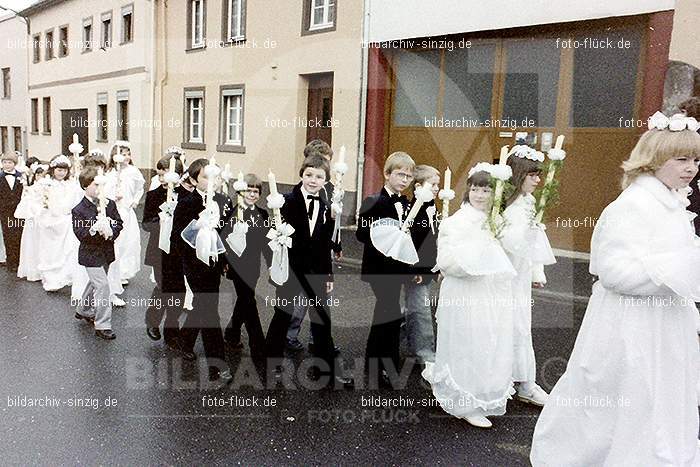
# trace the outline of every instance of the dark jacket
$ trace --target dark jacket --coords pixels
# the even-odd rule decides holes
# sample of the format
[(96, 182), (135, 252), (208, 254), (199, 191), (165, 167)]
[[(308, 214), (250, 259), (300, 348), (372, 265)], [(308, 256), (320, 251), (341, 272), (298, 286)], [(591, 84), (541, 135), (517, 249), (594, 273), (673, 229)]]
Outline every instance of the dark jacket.
[(119, 215), (116, 205), (113, 200), (109, 200), (106, 209), (106, 214), (111, 220), (111, 227), (114, 235), (108, 240), (98, 233), (91, 235), (90, 229), (97, 219), (98, 209), (96, 204), (85, 197), (72, 210), (72, 225), (73, 231), (80, 243), (78, 253), (78, 264), (87, 267), (100, 267), (107, 266), (115, 260), (115, 250), (114, 243), (123, 228), (123, 222)]
[(226, 249), (225, 258), (229, 266), (226, 276), (229, 280), (234, 278), (234, 270), (249, 286), (254, 287), (260, 275), (261, 255), (265, 258), (268, 268), (271, 263), (272, 252), (268, 245), (269, 240), (266, 236), (271, 227), (268, 212), (264, 209), (256, 206), (252, 209), (244, 209), (243, 218), (249, 229), (246, 235), (246, 248), (240, 257), (233, 251), (226, 240), (231, 233), (236, 222), (237, 206), (233, 206), (233, 214), (221, 231), (221, 237)]
[[(171, 252), (173, 248), (180, 252), (184, 274), (188, 277), (188, 281), (195, 292), (218, 292), (219, 278), (221, 270), (221, 257), (217, 261), (207, 265), (197, 258), (195, 249), (186, 243), (181, 236), (182, 231), (189, 225), (191, 221), (199, 219), (199, 213), (204, 210), (204, 200), (196, 189), (192, 193), (179, 200), (174, 213), (173, 228), (171, 235)], [(218, 232), (228, 221), (232, 214), (232, 202), (225, 194), (215, 193), (214, 200), (219, 205), (220, 217)]]
[(14, 172), (16, 179), (13, 187), (11, 190), (6, 178), (6, 173), (0, 169), (0, 216), (4, 218), (10, 218), (14, 217), (14, 213), (21, 199), (24, 186), (21, 182), (21, 174), (17, 171)]
[(394, 203), (398, 201), (402, 203), (403, 207), (404, 217), (408, 214), (408, 201), (404, 195), (393, 199), (384, 187), (379, 193), (368, 196), (362, 203), (360, 210), (356, 235), (358, 240), (364, 244), (362, 263), (362, 280), (367, 281), (372, 280), (372, 276), (381, 275), (387, 275), (410, 274), (409, 265), (395, 260), (382, 254), (373, 246), (370, 236), (370, 226), (374, 221), (385, 218), (398, 219), (398, 214)]
[[(153, 267), (156, 274), (156, 282), (163, 292), (180, 293), (185, 291), (184, 276), (179, 250), (171, 247), (169, 255), (159, 248), (160, 224), (160, 207), (165, 201), (167, 197), (167, 189), (161, 185), (155, 189), (147, 192), (144, 208), (142, 226), (149, 234), (145, 257), (145, 264)], [(178, 194), (178, 199), (182, 199), (191, 193), (182, 187), (178, 186), (174, 191)]]
[(693, 190), (689, 198), (690, 204), (687, 209), (692, 212), (699, 215), (694, 219), (694, 224), (696, 235), (700, 236), (700, 187), (697, 185), (700, 180), (700, 172), (698, 174), (691, 183), (690, 186)]
[(306, 204), (301, 191), (301, 182), (293, 188), (291, 193), (284, 194), (285, 203), (281, 209), (282, 220), (291, 225), (295, 230), (292, 236), (292, 246), (289, 250), (289, 258), (290, 274), (294, 272), (299, 278), (307, 275), (328, 275), (327, 281), (333, 281), (332, 259), (331, 258), (332, 244), (331, 240), (333, 225), (330, 212), (330, 207), (322, 195), (317, 205), (319, 210), (313, 232), (309, 232), (309, 222)]
[(410, 228), (411, 237), (419, 257), (419, 262), (409, 267), (414, 275), (437, 276), (431, 270), (436, 265), (437, 253), (437, 235), (438, 231), (437, 216), (437, 212), (433, 213), (432, 220), (433, 229), (431, 226), (427, 210), (431, 206), (435, 209), (435, 200), (431, 201), (422, 205)]

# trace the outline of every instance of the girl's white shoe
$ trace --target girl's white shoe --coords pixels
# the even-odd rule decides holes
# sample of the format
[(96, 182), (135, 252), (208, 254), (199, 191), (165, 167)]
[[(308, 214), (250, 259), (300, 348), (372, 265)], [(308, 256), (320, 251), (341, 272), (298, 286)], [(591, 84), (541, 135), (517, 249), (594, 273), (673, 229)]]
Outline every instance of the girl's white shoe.
[(475, 416), (473, 417), (466, 417), (466, 421), (473, 426), (480, 428), (491, 428), (492, 424), (486, 417), (482, 416)]

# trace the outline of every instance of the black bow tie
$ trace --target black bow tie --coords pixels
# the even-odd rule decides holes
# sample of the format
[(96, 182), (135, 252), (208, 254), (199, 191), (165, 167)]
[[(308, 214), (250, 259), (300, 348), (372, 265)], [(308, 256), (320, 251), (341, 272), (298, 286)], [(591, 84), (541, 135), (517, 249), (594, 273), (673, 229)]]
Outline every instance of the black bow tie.
[(407, 202), (407, 197), (404, 195), (392, 194), (390, 197), (390, 198), (393, 203), (400, 202), (403, 204), (406, 202)]
[(19, 176), (17, 172), (7, 173), (9, 172), (4, 172), (2, 173), (6, 176), (10, 175), (8, 176), (13, 176), (17, 177)]
[(314, 201), (318, 201), (320, 203), (321, 198), (322, 197), (309, 194), (308, 193), (307, 198), (311, 200), (310, 205), (309, 203), (308, 216), (309, 220), (312, 220), (314, 211)]

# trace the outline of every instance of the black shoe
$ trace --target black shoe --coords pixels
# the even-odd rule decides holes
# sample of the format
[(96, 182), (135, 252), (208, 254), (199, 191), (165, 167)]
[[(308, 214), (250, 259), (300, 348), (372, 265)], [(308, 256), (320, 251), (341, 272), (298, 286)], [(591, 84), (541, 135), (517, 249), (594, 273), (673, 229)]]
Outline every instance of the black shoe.
[(94, 324), (94, 317), (91, 317), (83, 315), (77, 312), (74, 314), (75, 319), (81, 320), (85, 320), (85, 321), (90, 324)]
[(233, 377), (229, 369), (221, 371), (217, 370), (210, 370), (209, 375), (209, 381), (213, 383), (218, 383), (222, 385), (228, 385), (233, 381)]
[(107, 340), (111, 340), (116, 339), (116, 335), (112, 330), (106, 329), (108, 330), (95, 330), (95, 335), (103, 339)]
[(183, 359), (187, 361), (193, 361), (197, 360), (197, 356), (193, 351), (188, 349), (183, 345), (181, 341), (178, 340), (177, 345), (177, 349), (180, 353)]
[(178, 343), (176, 339), (172, 339), (166, 338), (165, 340), (165, 344), (170, 350), (179, 351), (180, 349)]
[(162, 336), (158, 327), (148, 327), (146, 331), (147, 334), (150, 339), (156, 341), (160, 340)]

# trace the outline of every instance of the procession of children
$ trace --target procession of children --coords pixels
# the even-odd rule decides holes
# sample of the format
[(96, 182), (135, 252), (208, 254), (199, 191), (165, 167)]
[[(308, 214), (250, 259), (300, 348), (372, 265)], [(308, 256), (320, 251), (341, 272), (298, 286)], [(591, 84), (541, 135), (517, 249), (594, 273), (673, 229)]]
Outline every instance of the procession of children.
[[(398, 388), (402, 326), (410, 359), (422, 366), (422, 374), (443, 410), (477, 428), (492, 428), (493, 417), (505, 415), (510, 398), (543, 408), (535, 430), (531, 456), (532, 465), (620, 465), (635, 459), (630, 465), (691, 465), (698, 461), (698, 311), (693, 302), (700, 301), (700, 239), (693, 232), (687, 198), (700, 161), (700, 124), (691, 116), (656, 113), (623, 167), (623, 193), (605, 209), (592, 238), (590, 272), (598, 277), (568, 367), (550, 395), (536, 383), (537, 369), (532, 332), (532, 289), (546, 286), (544, 267), (556, 261), (542, 222), (566, 154), (562, 135), (546, 155), (524, 144), (502, 148), (498, 163), (478, 162), (465, 176), (462, 201), (455, 203), (451, 171), (416, 163), (407, 152), (394, 152), (385, 159), (382, 190), (364, 198), (358, 213), (356, 237), (363, 246), (361, 273), (375, 299), (365, 352), (365, 369), (371, 383), (386, 389)], [(145, 179), (133, 164), (130, 143), (117, 141), (107, 155), (97, 150), (80, 158), (57, 155), (48, 161), (22, 160), (14, 153), (3, 154), (0, 190), (4, 259), (11, 274), (30, 281), (40, 281), (47, 293), (71, 286), (75, 318), (93, 327), (96, 337), (111, 341), (118, 337), (111, 324), (112, 308), (126, 305), (120, 295), (141, 268), (140, 228), (149, 233), (144, 264), (152, 268), (153, 301), (144, 318), (145, 334), (189, 362), (197, 360), (196, 343), (200, 335), (211, 382), (224, 386), (234, 378), (225, 353), (243, 351), (241, 335), (245, 326), (250, 355), (276, 378), (285, 378), (286, 354), (300, 350), (299, 327), (308, 313), (311, 331), (312, 379), (327, 389), (355, 387), (333, 335), (332, 313), (327, 300), (336, 288), (333, 259), (342, 256), (343, 176), (347, 171), (344, 147), (336, 155), (326, 143), (315, 139), (306, 147), (297, 182), (288, 193), (279, 193), (275, 175), (235, 174), (212, 158), (187, 161), (183, 149), (172, 146), (158, 162), (145, 199), (140, 227), (136, 211), (144, 195)], [(276, 301), (265, 333), (255, 289), (262, 275), (276, 287)], [(219, 303), (222, 277), (232, 281), (236, 294), (234, 309), (222, 330)], [(560, 403), (592, 396), (617, 398), (622, 395), (630, 399), (629, 407), (583, 407)], [(683, 298), (683, 304), (669, 306), (652, 301), (639, 306), (637, 297)], [(436, 311), (430, 307), (433, 282), (440, 291)], [(270, 193), (261, 203), (264, 178)]]

